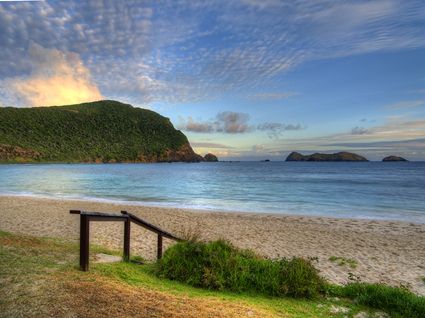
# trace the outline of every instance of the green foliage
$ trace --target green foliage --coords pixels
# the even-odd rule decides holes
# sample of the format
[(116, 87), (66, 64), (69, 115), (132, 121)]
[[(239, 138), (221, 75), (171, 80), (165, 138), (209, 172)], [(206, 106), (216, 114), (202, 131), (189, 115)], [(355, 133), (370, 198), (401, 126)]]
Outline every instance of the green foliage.
[[(158, 157), (168, 150), (176, 150), (188, 143), (187, 139), (184, 134), (174, 128), (169, 119), (149, 110), (137, 108), (114, 101), (100, 101), (75, 105), (50, 107), (22, 108), (0, 107), (0, 145), (10, 145), (32, 150), (40, 153), (41, 157), (35, 160), (46, 162), (89, 162), (99, 160), (104, 162), (125, 161), (138, 161), (141, 155), (148, 157)], [(19, 162), (20, 158), (9, 160)]]
[(356, 260), (348, 258), (333, 256), (332, 255), (329, 259), (329, 261), (336, 263), (338, 266), (342, 266), (347, 265), (351, 268), (353, 269), (357, 267), (358, 264)]
[(282, 286), (284, 294), (295, 297), (308, 297), (306, 298), (314, 297), (318, 292), (323, 290), (324, 286), (324, 281), (319, 277), (318, 272), (313, 266), (310, 261), (302, 258), (293, 258), (290, 260), (282, 260), (282, 267), (281, 272)]
[(381, 284), (352, 283), (342, 287), (332, 287), (332, 293), (337, 296), (345, 297), (353, 299), (359, 304), (386, 311), (397, 317), (425, 317), (425, 298), (416, 295), (404, 288), (400, 288), (392, 287)]
[(168, 249), (161, 260), (157, 264), (157, 274), (162, 277), (183, 282), (192, 286), (205, 288), (213, 290), (225, 290), (237, 292), (252, 292), (275, 296), (282, 296), (305, 297), (309, 298), (317, 296), (325, 283), (309, 260), (299, 258), (276, 260), (270, 260), (259, 257), (250, 251), (237, 249), (225, 241), (220, 240), (207, 243), (191, 241), (178, 243)]

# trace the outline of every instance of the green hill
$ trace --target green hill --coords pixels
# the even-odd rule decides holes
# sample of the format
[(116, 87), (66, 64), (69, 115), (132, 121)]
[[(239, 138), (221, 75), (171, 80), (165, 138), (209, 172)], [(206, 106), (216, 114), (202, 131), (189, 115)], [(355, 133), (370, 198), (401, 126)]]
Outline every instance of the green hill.
[(180, 131), (175, 129), (169, 119), (149, 110), (139, 108), (135, 108), (130, 105), (114, 101), (100, 101), (96, 102), (64, 106), (26, 108), (0, 107), (0, 162), (170, 162), (179, 161), (192, 162), (203, 161), (202, 157), (194, 153), (185, 135)]

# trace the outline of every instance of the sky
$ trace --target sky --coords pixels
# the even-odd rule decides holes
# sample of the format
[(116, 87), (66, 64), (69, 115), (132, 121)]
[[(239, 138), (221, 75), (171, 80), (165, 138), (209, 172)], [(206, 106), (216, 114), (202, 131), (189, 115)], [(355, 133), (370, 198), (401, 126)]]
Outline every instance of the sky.
[(194, 149), (201, 154), (211, 152), (224, 160), (283, 160), (292, 150), (303, 153), (349, 151), (361, 154), (372, 160), (379, 160), (388, 155), (399, 155), (411, 160), (425, 160), (425, 2), (421, 0), (328, 1), (272, 0), (193, 1), (189, 0), (139, 1), (0, 1), (0, 106), (34, 107), (70, 104), (105, 99), (111, 99), (153, 110), (171, 119), (175, 127), (185, 133)]

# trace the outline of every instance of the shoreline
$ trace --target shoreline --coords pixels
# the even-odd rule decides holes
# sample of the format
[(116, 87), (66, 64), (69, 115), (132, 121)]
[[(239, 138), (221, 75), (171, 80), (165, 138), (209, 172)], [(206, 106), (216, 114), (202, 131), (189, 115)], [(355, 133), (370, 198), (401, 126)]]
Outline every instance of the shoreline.
[(425, 225), (425, 222), (419, 222), (406, 219), (404, 220), (396, 218), (382, 217), (368, 217), (363, 215), (357, 216), (338, 216), (330, 215), (331, 213), (306, 214), (298, 213), (293, 213), (286, 211), (279, 212), (263, 211), (232, 210), (230, 209), (226, 210), (213, 207), (194, 207), (181, 205), (171, 202), (162, 204), (158, 202), (148, 201), (132, 201), (116, 199), (112, 199), (89, 197), (63, 197), (59, 198), (54, 196), (34, 194), (26, 194), (0, 193), (0, 198), (9, 197), (23, 198), (58, 201), (63, 201), (84, 202), (104, 204), (115, 206), (142, 207), (148, 208), (171, 209), (190, 211), (200, 213), (212, 213), (235, 214), (271, 216), (294, 217), (298, 217), (346, 220), (373, 221), (386, 222), (409, 223), (420, 225)]
[[(318, 261), (314, 263), (324, 277), (333, 283), (347, 283), (349, 272), (359, 277), (364, 282), (383, 282), (388, 284), (409, 286), (416, 293), (425, 295), (425, 284), (421, 279), (425, 274), (425, 224), (400, 221), (355, 219), (285, 214), (242, 212), (224, 212), (138, 205), (80, 200), (56, 199), (0, 195), (0, 230), (30, 235), (56, 237), (76, 241), (79, 237), (79, 217), (69, 214), (69, 209), (104, 212), (117, 212), (127, 210), (176, 235), (181, 235), (185, 232), (199, 233), (202, 239), (211, 240), (222, 238), (241, 248), (249, 248), (264, 256), (272, 258), (300, 256), (305, 257), (317, 257)], [(91, 227), (91, 242), (115, 249), (122, 249), (123, 225), (115, 222), (94, 222)], [(132, 253), (151, 260), (155, 258), (156, 235), (133, 225), (131, 240)], [(332, 256), (355, 260), (355, 268), (345, 265), (339, 265), (329, 260)], [(164, 239), (165, 247), (173, 242)]]

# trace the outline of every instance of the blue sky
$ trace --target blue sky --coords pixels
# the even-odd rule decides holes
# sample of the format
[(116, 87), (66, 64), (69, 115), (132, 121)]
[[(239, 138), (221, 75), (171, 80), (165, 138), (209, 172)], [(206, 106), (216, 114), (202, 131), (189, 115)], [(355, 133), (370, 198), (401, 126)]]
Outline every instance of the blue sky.
[(170, 118), (176, 127), (184, 131), (195, 150), (201, 153), (212, 152), (224, 159), (282, 159), (292, 150), (308, 153), (316, 151), (354, 151), (375, 160), (390, 154), (401, 155), (413, 160), (425, 160), (425, 3), (421, 1), (391, 0), (361, 1), (280, 1), (276, 0), (192, 1), (175, 0), (171, 1), (42, 1), (0, 2), (0, 105), (25, 107), (58, 105), (103, 99), (113, 99), (154, 110)]

